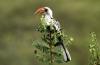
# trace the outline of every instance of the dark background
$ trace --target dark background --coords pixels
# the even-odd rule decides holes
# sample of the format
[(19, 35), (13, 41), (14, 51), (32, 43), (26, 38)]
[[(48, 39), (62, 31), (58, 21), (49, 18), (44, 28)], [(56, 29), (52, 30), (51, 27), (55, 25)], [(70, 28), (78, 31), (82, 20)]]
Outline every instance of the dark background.
[[(71, 44), (69, 50), (71, 54), (72, 58), (72, 61), (67, 64), (72, 65), (87, 65), (88, 63), (89, 53), (88, 49), (89, 43), (89, 36), (90, 32), (96, 32), (97, 36), (98, 42), (100, 42), (100, 5), (100, 0), (0, 0), (0, 65), (41, 65), (41, 64), (35, 57), (34, 59), (33, 52), (32, 41), (37, 39), (40, 38), (40, 34), (38, 32), (34, 31), (34, 25), (35, 25), (40, 22), (40, 16), (36, 15), (33, 15), (36, 9), (42, 6), (47, 6), (51, 8), (53, 10), (55, 19), (59, 20), (61, 24), (65, 31), (65, 33), (73, 37), (74, 39), (72, 46)], [(63, 65), (67, 65), (65, 64), (60, 64)]]

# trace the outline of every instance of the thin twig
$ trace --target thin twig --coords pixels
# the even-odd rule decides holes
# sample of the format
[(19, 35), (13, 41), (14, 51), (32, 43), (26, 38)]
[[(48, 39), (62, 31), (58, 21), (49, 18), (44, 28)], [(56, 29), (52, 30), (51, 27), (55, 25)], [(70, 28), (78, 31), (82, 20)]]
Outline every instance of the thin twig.
[(51, 35), (52, 35), (50, 31), (49, 35), (50, 33), (50, 44), (49, 42), (50, 50), (50, 61), (51, 65), (53, 64), (53, 58), (52, 47), (53, 49), (52, 43), (52, 39)]

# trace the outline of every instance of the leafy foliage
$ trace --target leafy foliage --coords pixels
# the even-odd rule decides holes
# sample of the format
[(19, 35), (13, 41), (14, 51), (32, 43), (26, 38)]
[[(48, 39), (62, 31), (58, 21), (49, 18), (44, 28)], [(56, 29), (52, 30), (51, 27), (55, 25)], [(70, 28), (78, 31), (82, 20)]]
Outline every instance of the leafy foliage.
[(100, 53), (98, 52), (100, 52), (97, 41), (95, 32), (92, 32), (91, 35), (89, 48), (90, 54), (90, 60), (88, 61), (90, 61), (89, 65), (100, 65)]
[(62, 53), (61, 55), (62, 52), (60, 48), (59, 49), (57, 45), (55, 48), (55, 44), (58, 42), (57, 37), (59, 37), (59, 34), (61, 36), (64, 41), (65, 44), (66, 42), (65, 46), (67, 46), (71, 44), (73, 40), (73, 38), (67, 35), (66, 35), (62, 32), (61, 34), (56, 32), (55, 29), (54, 29), (50, 27), (48, 28), (49, 30), (46, 29), (45, 26), (44, 26), (40, 24), (39, 24), (37, 28), (35, 29), (38, 29), (36, 30), (40, 32), (42, 36), (41, 35), (41, 40), (33, 41), (34, 53), (34, 57), (35, 55), (37, 59), (38, 57), (39, 61), (47, 63), (51, 63), (51, 60), (53, 64), (53, 62), (60, 63), (64, 62), (63, 57)]

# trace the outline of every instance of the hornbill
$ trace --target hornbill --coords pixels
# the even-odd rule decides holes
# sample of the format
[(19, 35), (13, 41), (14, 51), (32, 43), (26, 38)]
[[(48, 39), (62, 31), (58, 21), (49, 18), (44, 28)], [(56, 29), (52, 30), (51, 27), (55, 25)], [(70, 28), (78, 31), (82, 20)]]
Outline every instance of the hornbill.
[[(44, 26), (47, 26), (47, 28), (51, 26), (52, 26), (52, 29), (53, 27), (56, 31), (56, 32), (60, 34), (61, 32), (61, 30), (60, 23), (53, 18), (53, 14), (52, 10), (48, 7), (42, 7), (38, 9), (37, 9), (35, 13), (36, 14), (41, 14), (42, 18), (41, 16), (42, 20), (43, 21), (41, 21)], [(65, 63), (66, 62), (71, 61), (71, 57), (69, 53), (67, 48), (65, 48), (63, 41), (63, 39), (61, 37), (62, 36), (57, 37), (58, 41), (58, 42), (54, 45), (60, 47), (64, 58)], [(49, 28), (49, 30), (50, 30), (50, 29)]]

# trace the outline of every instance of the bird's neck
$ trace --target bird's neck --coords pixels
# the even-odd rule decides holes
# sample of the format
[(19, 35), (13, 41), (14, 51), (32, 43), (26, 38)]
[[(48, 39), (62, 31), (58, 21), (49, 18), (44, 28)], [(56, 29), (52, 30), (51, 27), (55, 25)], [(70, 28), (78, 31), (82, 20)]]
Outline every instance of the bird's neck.
[(52, 22), (52, 18), (54, 18), (47, 14), (43, 15), (42, 14), (43, 21), (44, 19), (44, 23), (47, 23), (45, 24), (50, 25)]
[(50, 21), (54, 18), (52, 16), (48, 14), (44, 14), (43, 16), (46, 22), (52, 22)]
[(48, 14), (46, 14), (42, 15), (46, 18), (52, 19), (54, 17), (52, 15)]

